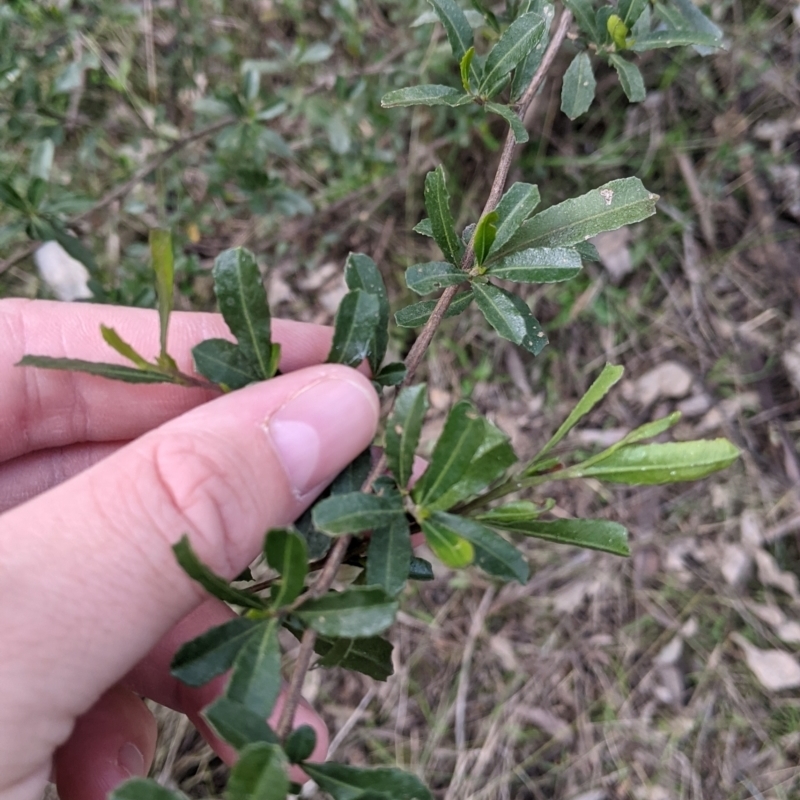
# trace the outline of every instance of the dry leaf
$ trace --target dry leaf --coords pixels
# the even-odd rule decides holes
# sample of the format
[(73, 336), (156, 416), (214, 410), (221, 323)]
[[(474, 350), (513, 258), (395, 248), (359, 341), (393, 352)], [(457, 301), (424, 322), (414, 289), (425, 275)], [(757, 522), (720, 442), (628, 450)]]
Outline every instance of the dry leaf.
[(649, 406), (657, 400), (665, 398), (675, 399), (685, 397), (690, 391), (693, 381), (693, 374), (680, 363), (673, 361), (667, 361), (655, 367), (636, 380), (631, 387), (630, 383), (623, 387), (623, 393), (628, 400), (636, 402), (643, 406)]
[(737, 544), (728, 544), (723, 546), (720, 568), (722, 574), (727, 584), (734, 588), (742, 586), (747, 580), (751, 570), (752, 562), (751, 555), (741, 546)]
[(755, 556), (758, 572), (758, 578), (762, 585), (769, 586), (780, 589), (796, 601), (800, 595), (797, 576), (792, 573), (781, 570), (776, 561), (770, 554), (762, 550), (756, 550)]
[(740, 635), (735, 633), (731, 636), (744, 652), (747, 665), (764, 688), (774, 692), (800, 687), (800, 664), (790, 655), (784, 651), (774, 650), (763, 650), (754, 646)]
[(614, 284), (618, 284), (634, 269), (630, 251), (628, 246), (631, 236), (629, 229), (624, 227), (617, 230), (600, 234), (592, 239), (597, 249), (602, 263), (608, 272)]

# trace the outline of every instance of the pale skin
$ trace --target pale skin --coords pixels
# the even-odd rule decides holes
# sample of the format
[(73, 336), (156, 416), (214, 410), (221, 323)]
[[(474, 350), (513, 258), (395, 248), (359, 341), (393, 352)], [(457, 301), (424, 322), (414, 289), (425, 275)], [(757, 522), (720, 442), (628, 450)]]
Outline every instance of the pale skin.
[[(124, 363), (100, 340), (99, 323), (108, 324), (146, 356), (158, 351), (158, 321), (155, 311), (6, 299), (0, 305), (0, 800), (38, 800), (51, 776), (63, 800), (100, 800), (128, 776), (147, 773), (156, 749), (155, 721), (140, 697), (144, 696), (187, 713), (226, 760), (233, 754), (203, 726), (199, 713), (222, 689), (223, 678), (197, 690), (182, 686), (169, 675), (169, 662), (178, 645), (233, 615), (225, 605), (209, 598), (178, 567), (170, 547), (186, 532), (201, 559), (218, 573), (232, 579), (259, 553), (265, 530), (294, 521), (342, 468), (371, 443), (378, 423), (379, 401), (367, 378), (353, 369), (323, 363), (330, 345), (329, 328), (274, 320), (273, 337), (282, 344), (281, 376), (228, 395), (171, 386), (133, 386), (92, 376), (12, 366), (26, 353)], [(170, 330), (170, 350), (184, 371), (191, 371), (191, 347), (203, 339), (230, 335), (220, 317), (209, 314), (174, 314)], [(309, 706), (302, 705), (294, 724), (312, 724), (319, 734), (314, 758), (323, 759), (329, 742), (324, 724)], [(272, 719), (278, 720), (282, 697)]]

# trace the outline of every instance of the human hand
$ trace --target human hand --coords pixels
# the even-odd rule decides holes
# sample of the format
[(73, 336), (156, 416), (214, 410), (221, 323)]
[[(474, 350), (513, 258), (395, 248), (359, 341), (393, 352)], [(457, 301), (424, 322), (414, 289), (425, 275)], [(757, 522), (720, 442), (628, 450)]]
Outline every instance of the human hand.
[[(142, 353), (157, 348), (156, 312), (100, 306), (9, 300), (0, 302), (0, 586), (0, 629), (3, 641), (0, 676), (0, 799), (38, 800), (53, 766), (61, 800), (99, 800), (126, 777), (147, 772), (155, 751), (155, 723), (140, 694), (189, 714), (224, 758), (232, 754), (205, 726), (198, 714), (221, 690), (221, 679), (199, 689), (186, 688), (169, 676), (169, 661), (180, 644), (233, 615), (226, 606), (207, 597), (179, 568), (170, 547), (186, 532), (200, 558), (216, 572), (232, 579), (258, 554), (265, 530), (294, 521), (335, 475), (373, 440), (379, 401), (366, 378), (341, 365), (323, 365), (332, 333), (320, 326), (274, 321), (273, 336), (282, 345), (281, 376), (224, 396), (172, 386), (126, 385), (87, 375), (12, 367), (26, 353), (111, 361), (97, 333), (101, 322), (112, 326)], [(214, 314), (175, 314), (171, 324), (170, 347), (183, 371), (190, 371), (190, 348), (202, 339), (226, 334), (224, 323)], [(324, 758), (328, 735), (320, 719), (306, 705), (299, 710), (295, 724), (312, 724), (319, 735), (314, 757)]]

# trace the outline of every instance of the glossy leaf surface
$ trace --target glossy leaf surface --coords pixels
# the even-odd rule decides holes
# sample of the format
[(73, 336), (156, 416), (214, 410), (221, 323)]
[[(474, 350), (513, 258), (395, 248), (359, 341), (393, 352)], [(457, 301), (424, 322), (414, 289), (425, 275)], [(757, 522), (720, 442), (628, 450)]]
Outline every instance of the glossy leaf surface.
[(495, 210), (481, 217), (475, 229), (474, 238), (474, 244), (475, 260), (478, 265), (482, 265), (486, 259), (496, 237), (498, 215)]
[(101, 324), (100, 328), (102, 337), (106, 343), (121, 355), (134, 363), (139, 369), (152, 369), (153, 365), (149, 364), (146, 359), (142, 356), (129, 344), (123, 340), (116, 330)]
[(223, 739), (237, 749), (242, 749), (248, 744), (256, 742), (264, 742), (272, 744), (278, 743), (278, 738), (262, 716), (254, 712), (243, 705), (223, 695), (219, 697), (209, 706), (202, 711), (203, 715)]
[(596, 88), (596, 82), (592, 68), (590, 57), (584, 52), (580, 52), (571, 62), (564, 76), (562, 87), (561, 104), (561, 109), (569, 118), (573, 120), (585, 113), (589, 108), (595, 96)]
[(227, 787), (227, 800), (284, 800), (289, 791), (288, 764), (282, 748), (278, 745), (260, 742), (247, 745), (241, 753), (231, 772)]
[(622, 88), (630, 102), (643, 102), (646, 96), (646, 90), (643, 78), (641, 73), (636, 65), (621, 56), (612, 53), (609, 57), (610, 62), (614, 67), (617, 72)]
[(330, 535), (339, 535), (359, 533), (392, 524), (405, 513), (399, 496), (381, 496), (354, 491), (350, 493), (333, 495), (317, 503), (312, 514), (314, 525), (320, 530)]
[(266, 560), (268, 565), (279, 573), (281, 579), (273, 591), (272, 602), (277, 607), (290, 604), (297, 598), (303, 589), (305, 580), (308, 570), (308, 554), (305, 541), (299, 534), (287, 529), (271, 529), (267, 535), (264, 550)]
[(473, 44), (473, 32), (465, 14), (454, 0), (429, 0), (436, 14), (444, 28), (455, 59), (460, 63), (469, 49)]
[(286, 739), (284, 747), (287, 756), (292, 763), (298, 763), (303, 761), (310, 757), (316, 744), (316, 734), (313, 728), (308, 725), (302, 725), (292, 731)]
[(395, 768), (364, 769), (331, 762), (316, 764), (306, 762), (303, 766), (304, 771), (326, 792), (336, 800), (356, 800), (367, 792), (374, 792), (385, 795), (392, 800), (433, 800), (431, 793), (414, 775)]
[(408, 288), (420, 295), (424, 295), (452, 285), (456, 285), (466, 282), (467, 274), (449, 262), (428, 262), (413, 265), (406, 270), (405, 278)]
[(389, 597), (394, 597), (401, 592), (408, 578), (412, 553), (409, 524), (405, 516), (397, 516), (390, 524), (374, 529), (371, 536), (367, 552), (366, 580), (368, 585), (379, 585)]
[(425, 537), (426, 543), (431, 550), (442, 563), (451, 568), (456, 569), (464, 568), (470, 565), (475, 557), (475, 552), (472, 544), (456, 534), (447, 526), (433, 518), (429, 517), (420, 521), (420, 525)]
[(472, 287), (476, 303), (492, 327), (503, 337), (523, 347), (534, 355), (538, 355), (548, 343), (548, 339), (527, 305), (520, 297), (490, 283), (481, 283), (475, 282)]
[(427, 84), (404, 88), (388, 92), (381, 99), (381, 106), (385, 108), (400, 107), (419, 105), (432, 106), (443, 106), (456, 107), (471, 102), (472, 98), (464, 92), (448, 86)]
[(378, 296), (359, 290), (354, 290), (345, 295), (340, 304), (336, 315), (333, 342), (327, 359), (328, 363), (339, 363), (354, 367), (361, 363), (371, 353), (381, 318), (381, 303)]
[(582, 259), (575, 249), (559, 247), (555, 248), (542, 247), (519, 251), (496, 261), (489, 268), (486, 274), (501, 279), (526, 283), (552, 283), (568, 280), (577, 276), (582, 268)]
[(463, 250), (463, 246), (455, 230), (455, 225), (450, 206), (450, 197), (447, 189), (444, 169), (441, 165), (426, 175), (424, 191), (424, 200), (434, 238), (442, 251), (446, 259), (455, 266), (459, 266)]
[(537, 506), (530, 501), (521, 500), (507, 503), (475, 516), (478, 521), (494, 527), (503, 527), (519, 522), (525, 522), (537, 519), (544, 509)]
[(360, 289), (377, 297), (379, 307), (378, 320), (368, 354), (369, 363), (373, 373), (376, 377), (386, 352), (388, 341), (388, 326), (390, 310), (388, 296), (383, 278), (375, 262), (369, 257), (360, 253), (350, 253), (346, 261), (344, 270), (346, 284), (350, 290)]
[(165, 373), (153, 371), (144, 371), (137, 368), (108, 363), (94, 362), (79, 359), (53, 358), (46, 356), (26, 355), (16, 365), (68, 371), (82, 372), (101, 377), (132, 383), (174, 383), (178, 382), (175, 378)]
[(529, 217), (540, 201), (540, 196), (538, 187), (532, 184), (517, 182), (510, 187), (502, 197), (495, 210), (498, 216), (494, 241), (489, 251), (489, 255), (499, 251), (514, 234), (522, 223)]
[(380, 587), (353, 587), (339, 593), (331, 592), (318, 599), (306, 601), (296, 612), (298, 617), (307, 625), (325, 636), (351, 638), (371, 637), (383, 631), (391, 625), (398, 608), (397, 600), (390, 599)]
[(255, 713), (267, 717), (272, 710), (282, 684), (280, 665), (281, 654), (277, 634), (279, 622), (275, 619), (270, 619), (259, 623), (258, 629), (251, 634), (235, 659), (233, 671), (225, 693), (228, 698), (243, 705)]
[(488, 101), (485, 105), (486, 110), (499, 116), (506, 120), (510, 127), (517, 143), (526, 143), (529, 139), (529, 134), (523, 122), (511, 107)]
[(239, 389), (259, 379), (251, 363), (238, 346), (227, 340), (217, 338), (202, 341), (192, 349), (192, 354), (196, 371), (214, 383), (232, 390)]
[(507, 28), (487, 56), (479, 89), (480, 94), (490, 97), (501, 84), (502, 80), (528, 55), (544, 32), (544, 20), (538, 14), (528, 13), (517, 18)]
[[(395, 315), (395, 320), (399, 327), (412, 328), (419, 327), (425, 324), (430, 317), (438, 301), (430, 300), (416, 303), (399, 310)], [(473, 299), (473, 292), (470, 290), (456, 294), (444, 316), (445, 319), (459, 315), (469, 306)]]
[(542, 520), (522, 521), (500, 525), (492, 523), (506, 530), (554, 542), (587, 548), (622, 556), (630, 555), (627, 530), (617, 523), (601, 520), (578, 519), (572, 520), (540, 521)]
[(428, 406), (427, 387), (425, 383), (405, 388), (399, 393), (392, 413), (387, 422), (385, 436), (385, 451), (389, 467), (401, 488), (407, 487), (412, 473), (415, 453), (419, 443), (419, 438)]

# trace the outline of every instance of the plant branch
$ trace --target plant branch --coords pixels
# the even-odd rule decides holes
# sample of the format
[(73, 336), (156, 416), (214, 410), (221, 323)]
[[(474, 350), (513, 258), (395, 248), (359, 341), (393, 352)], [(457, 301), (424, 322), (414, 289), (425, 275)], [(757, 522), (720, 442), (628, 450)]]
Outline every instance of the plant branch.
[[(305, 675), (310, 665), (317, 634), (308, 628), (303, 634), (294, 671), (277, 731), (279, 737), (283, 738), (289, 733), (300, 700)], [(404, 361), (407, 373), (400, 389), (410, 384), (434, 335), (439, 327), (458, 288), (453, 285), (445, 290)], [(517, 115), (523, 120), (533, 99), (563, 42), (572, 19), (571, 11), (565, 9), (560, 16), (556, 30), (537, 70), (517, 106)], [(514, 156), (516, 142), (513, 132), (509, 129), (482, 216), (492, 211), (500, 200)], [(351, 536), (344, 536), (337, 539), (319, 576), (308, 594), (304, 598), (320, 596), (328, 591), (345, 556)], [(368, 491), (376, 477), (384, 472), (387, 458), (383, 454), (371, 471), (362, 491)], [(460, 266), (463, 271), (468, 272), (474, 261), (474, 235), (466, 249)]]
[[(159, 168), (171, 157), (190, 144), (201, 139), (214, 134), (236, 121), (236, 117), (227, 116), (178, 140), (141, 167), (124, 183), (105, 194), (100, 200), (87, 210), (65, 221), (64, 226), (69, 227), (86, 219), (98, 211), (103, 209), (124, 196), (137, 184)], [(0, 275), (29, 256), (42, 244), (37, 241), (28, 244), (4, 261), (0, 262)]]

